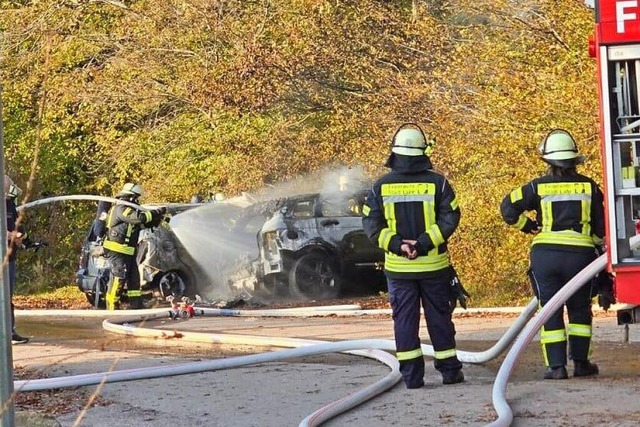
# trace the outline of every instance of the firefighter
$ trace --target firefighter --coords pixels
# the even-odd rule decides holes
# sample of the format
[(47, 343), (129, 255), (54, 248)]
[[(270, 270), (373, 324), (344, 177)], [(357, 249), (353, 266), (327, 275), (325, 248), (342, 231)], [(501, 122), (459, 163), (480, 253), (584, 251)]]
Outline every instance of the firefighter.
[(370, 239), (385, 251), (384, 271), (386, 276), (392, 311), (397, 356), (405, 386), (410, 389), (422, 387), (424, 383), (425, 366), (419, 333), (421, 305), (424, 310), (427, 329), (434, 348), (434, 367), (441, 373), (443, 384), (453, 384), (463, 382), (462, 364), (457, 357), (454, 325), (452, 321), (453, 302), (451, 290), (454, 277), (447, 250), (447, 241), (460, 223), (460, 211), (453, 188), (444, 176), (433, 171), (429, 156), (432, 145), (418, 125), (406, 123), (397, 130), (393, 138), (391, 153), (385, 165), (393, 170), (376, 181), (367, 196), (363, 209), (363, 227)]
[[(591, 179), (578, 173), (576, 167), (584, 161), (571, 134), (565, 130), (555, 128), (544, 138), (539, 148), (542, 160), (548, 164), (547, 173), (514, 190), (504, 198), (501, 204), (501, 214), (506, 223), (525, 233), (534, 234), (530, 254), (530, 267), (529, 274), (534, 292), (541, 308), (573, 277), (596, 258), (596, 247), (603, 243), (604, 233), (604, 218), (603, 195), (597, 184)], [(544, 325), (541, 331), (540, 338), (546, 369), (544, 379), (567, 379), (567, 345), (574, 364), (573, 377), (597, 375), (599, 371), (597, 365), (589, 361), (592, 332), (591, 284), (586, 284), (567, 300), (568, 326), (564, 322), (564, 307), (560, 308)], [(535, 213), (535, 220), (528, 217), (527, 212)]]
[[(8, 254), (8, 272), (10, 295), (11, 300), (15, 289), (17, 258), (17, 254), (18, 250), (23, 244), (27, 236), (23, 229), (18, 226), (18, 214), (16, 204), (16, 200), (22, 192), (13, 182), (9, 176), (5, 174), (4, 179), (4, 184), (8, 245), (7, 250)], [(15, 327), (15, 309), (12, 301), (10, 305), (11, 309), (12, 344), (22, 344), (27, 343), (29, 339), (18, 334)]]
[[(104, 243), (105, 255), (109, 261), (111, 269), (111, 273), (106, 296), (106, 305), (108, 310), (114, 310), (118, 304), (120, 294), (126, 283), (129, 308), (134, 309), (142, 308), (142, 296), (140, 286), (140, 279), (136, 261), (136, 253), (139, 234), (142, 227), (149, 228), (158, 226), (167, 208), (162, 207), (154, 210), (141, 211), (128, 205), (116, 203), (109, 211), (106, 224), (107, 231)], [(139, 199), (143, 194), (143, 190), (140, 185), (127, 182), (115, 198), (135, 204), (139, 204)]]
[(90, 242), (100, 242), (103, 240), (107, 230), (106, 223), (109, 211), (112, 206), (112, 202), (101, 200), (98, 204), (95, 216), (90, 233), (87, 239)]

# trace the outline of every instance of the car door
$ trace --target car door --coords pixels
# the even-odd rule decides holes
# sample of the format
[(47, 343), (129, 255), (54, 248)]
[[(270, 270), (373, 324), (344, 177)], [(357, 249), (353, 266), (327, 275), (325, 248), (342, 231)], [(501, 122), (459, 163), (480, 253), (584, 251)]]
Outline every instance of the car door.
[(321, 196), (320, 201), (319, 217), (317, 219), (317, 225), (319, 233), (323, 240), (329, 243), (337, 249), (343, 268), (373, 268), (377, 262), (383, 260), (383, 252), (371, 242), (364, 232), (362, 224), (362, 208), (366, 194), (365, 192), (349, 193), (343, 192)]

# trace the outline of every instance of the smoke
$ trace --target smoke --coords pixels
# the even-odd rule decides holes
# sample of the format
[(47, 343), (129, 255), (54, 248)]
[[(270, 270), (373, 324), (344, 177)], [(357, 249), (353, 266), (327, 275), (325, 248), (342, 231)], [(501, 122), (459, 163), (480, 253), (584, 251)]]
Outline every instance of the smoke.
[(230, 276), (259, 258), (257, 240), (260, 228), (268, 218), (261, 210), (254, 207), (268, 201), (305, 194), (314, 193), (328, 194), (364, 188), (367, 181), (363, 166), (355, 167), (330, 167), (308, 175), (274, 185), (268, 185), (252, 193), (228, 199), (220, 203), (207, 203), (174, 216), (169, 224), (175, 235), (188, 254), (188, 261), (193, 265), (192, 269), (198, 273), (197, 287), (204, 297), (215, 299), (233, 297), (234, 289), (229, 286)]
[(349, 189), (362, 188), (369, 181), (365, 173), (364, 167), (360, 165), (351, 167), (345, 166), (327, 167), (315, 172), (273, 185), (268, 185), (252, 194), (257, 198), (261, 200), (271, 200), (284, 197), (290, 197), (305, 194), (315, 193), (328, 194), (340, 191), (340, 183), (346, 181)]

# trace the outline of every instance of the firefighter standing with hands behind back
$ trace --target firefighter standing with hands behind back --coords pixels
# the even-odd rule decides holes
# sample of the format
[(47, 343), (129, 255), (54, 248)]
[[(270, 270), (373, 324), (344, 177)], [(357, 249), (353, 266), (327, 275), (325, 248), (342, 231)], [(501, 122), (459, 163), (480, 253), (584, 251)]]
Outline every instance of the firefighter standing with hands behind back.
[(457, 358), (454, 326), (451, 313), (456, 301), (452, 299), (451, 286), (456, 276), (450, 264), (447, 248), (447, 241), (459, 224), (460, 212), (454, 191), (445, 177), (431, 170), (432, 165), (428, 156), (433, 144), (427, 139), (419, 126), (408, 123), (401, 126), (394, 135), (391, 153), (385, 165), (393, 170), (377, 180), (368, 194), (363, 210), (363, 227), (370, 239), (385, 251), (384, 269), (387, 281), (393, 318), (397, 357), (400, 363), (400, 370), (406, 386), (411, 389), (422, 387), (424, 383), (425, 366), (419, 334), (421, 304), (424, 311), (428, 331), (434, 350), (434, 368), (441, 372), (443, 384), (456, 384), (464, 381), (461, 362)]
[[(506, 223), (524, 232), (534, 235), (530, 255), (530, 277), (534, 292), (542, 308), (571, 279), (584, 268), (596, 259), (596, 246), (602, 245), (604, 236), (604, 218), (603, 195), (599, 187), (592, 179), (577, 173), (576, 166), (584, 162), (584, 157), (579, 155), (574, 138), (565, 130), (555, 129), (546, 136), (539, 148), (542, 160), (548, 164), (547, 173), (514, 190), (502, 200), (501, 213)], [(570, 356), (574, 364), (573, 377), (597, 375), (599, 371), (597, 366), (589, 361), (592, 335), (591, 284), (586, 284), (566, 301), (569, 323), (565, 329), (564, 316), (564, 307), (559, 308), (542, 327), (540, 337), (546, 369), (544, 379), (567, 379), (567, 335)], [(536, 211), (535, 221), (524, 215), (528, 211)]]
[[(142, 308), (142, 298), (139, 273), (137, 266), (136, 255), (138, 239), (141, 228), (148, 228), (158, 226), (166, 211), (164, 207), (153, 210), (142, 211), (128, 205), (117, 203), (109, 210), (106, 224), (107, 231), (103, 245), (106, 256), (110, 263), (111, 273), (106, 296), (106, 305), (108, 310), (114, 310), (117, 305), (120, 293), (126, 283), (129, 308), (134, 309)], [(138, 205), (139, 199), (143, 194), (143, 189), (139, 184), (127, 183), (115, 198)]]

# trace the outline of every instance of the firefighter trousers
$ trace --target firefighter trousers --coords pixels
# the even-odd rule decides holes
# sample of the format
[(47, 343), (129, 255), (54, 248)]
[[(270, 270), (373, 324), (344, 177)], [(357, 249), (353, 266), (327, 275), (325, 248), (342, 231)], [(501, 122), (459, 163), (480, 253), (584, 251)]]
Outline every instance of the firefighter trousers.
[(140, 287), (140, 278), (135, 255), (129, 255), (105, 249), (105, 255), (109, 262), (111, 270), (109, 282), (106, 297), (106, 305), (108, 310), (115, 310), (119, 302), (120, 295), (126, 285), (129, 308), (136, 309), (142, 308), (141, 292)]
[[(564, 307), (559, 308), (544, 325), (540, 333), (540, 338), (545, 365), (549, 367), (565, 366), (567, 362), (567, 345), (569, 349), (569, 357), (575, 361), (588, 361), (590, 355), (592, 330), (591, 291), (592, 283), (588, 282), (567, 300), (565, 304), (567, 311), (568, 323), (565, 327), (564, 314)], [(530, 254), (531, 270), (531, 279), (534, 293), (538, 299), (540, 308), (545, 306), (554, 295), (572, 278), (596, 258), (595, 250), (591, 252), (580, 248), (574, 251), (557, 249), (534, 244)]]
[(394, 331), (397, 355), (403, 380), (408, 387), (416, 387), (422, 384), (425, 371), (425, 366), (419, 333), (420, 321), (420, 310), (422, 305), (426, 321), (427, 330), (434, 349), (434, 368), (442, 373), (460, 370), (463, 366), (456, 356), (455, 332), (450, 305), (451, 299), (450, 285), (452, 277), (450, 269), (446, 269), (435, 277), (427, 279), (404, 279), (388, 278), (387, 282), (394, 325)]

